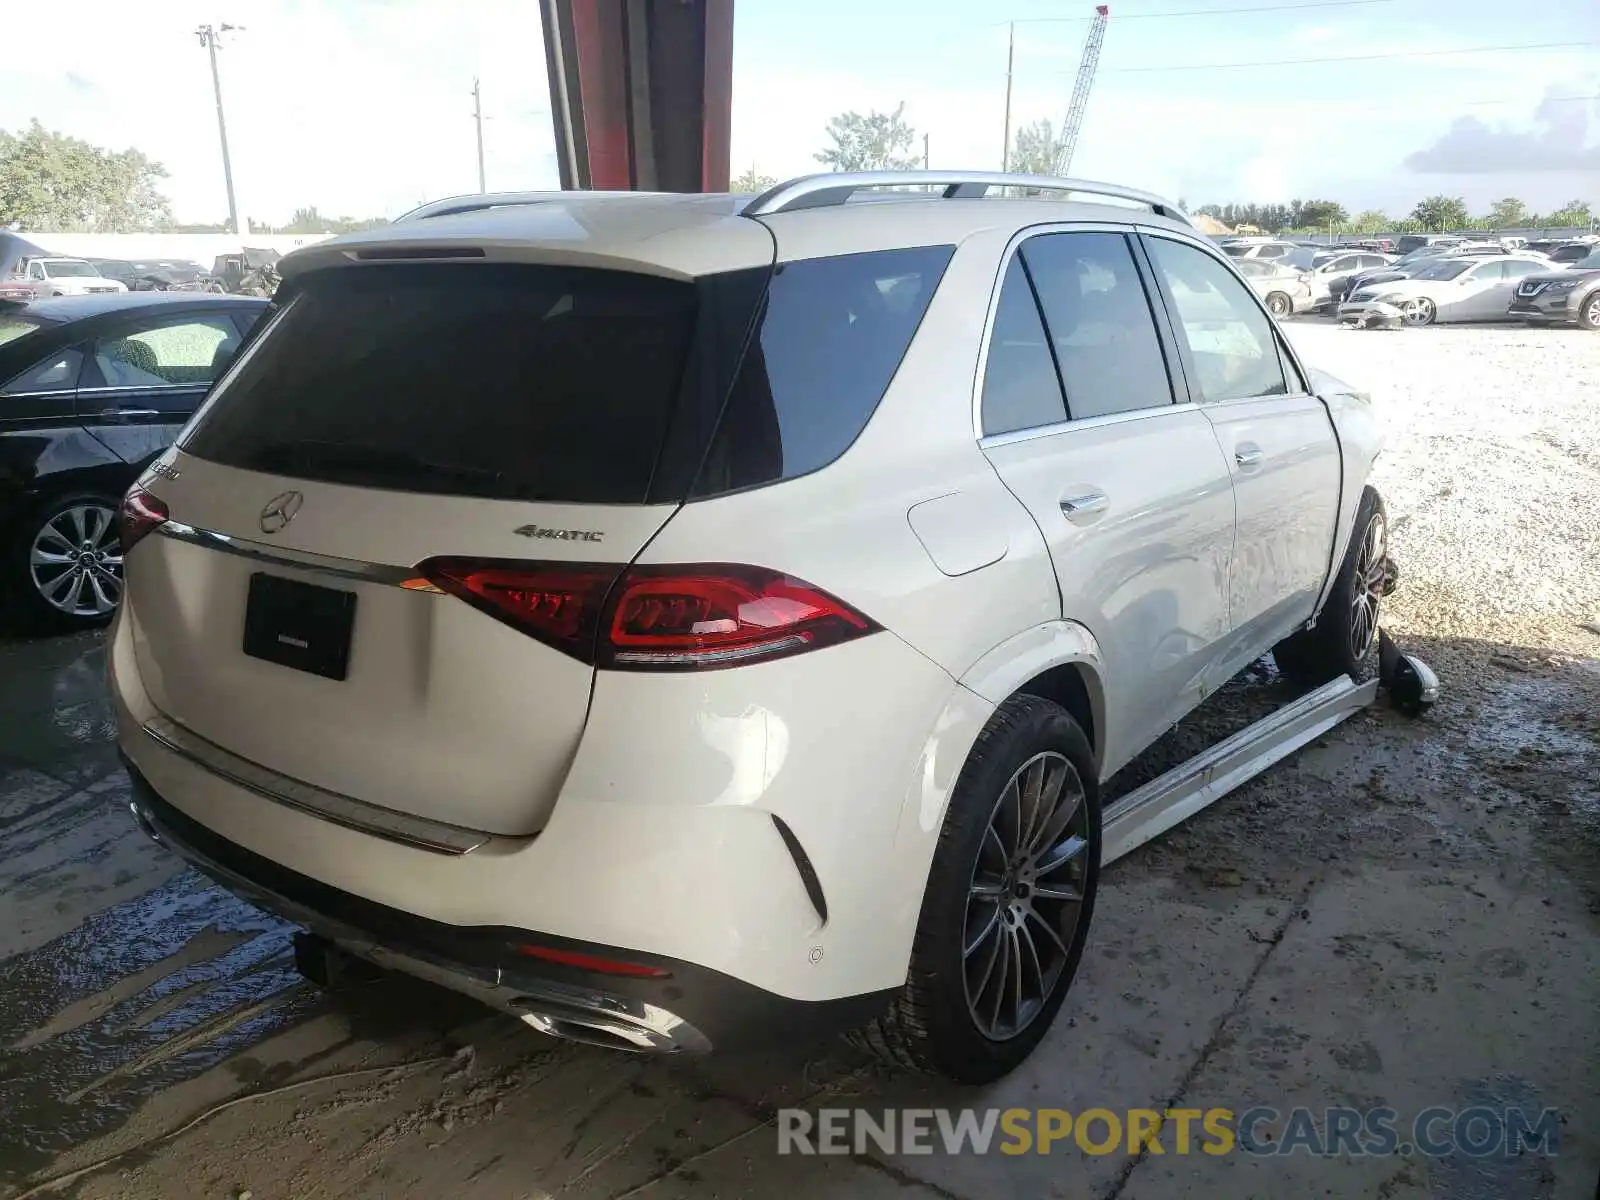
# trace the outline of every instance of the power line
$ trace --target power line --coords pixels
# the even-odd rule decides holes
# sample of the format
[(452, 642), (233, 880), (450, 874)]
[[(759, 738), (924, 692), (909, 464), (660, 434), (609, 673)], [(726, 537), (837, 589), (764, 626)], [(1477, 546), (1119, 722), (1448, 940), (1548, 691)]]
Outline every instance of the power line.
[[(1378, 5), (1404, 2), (1401, 0), (1306, 0), (1302, 2), (1222, 9), (1189, 9), (1147, 13), (1126, 13), (1118, 10), (1116, 18), (1119, 23), (1130, 20), (1213, 16)], [(1082, 23), (1092, 21), (1093, 17), (1040, 17), (1036, 18), (1018, 18), (1013, 22), (999, 22), (995, 24)]]
[(1441, 50), (1396, 52), (1362, 55), (1334, 56), (1276, 60), (1261, 60), (1240, 62), (1106, 68), (1107, 73), (1142, 73), (1217, 70), (1388, 60), (1486, 53), (1498, 53), (1591, 47), (1600, 43), (1589, 41), (1576, 42), (1489, 46)]

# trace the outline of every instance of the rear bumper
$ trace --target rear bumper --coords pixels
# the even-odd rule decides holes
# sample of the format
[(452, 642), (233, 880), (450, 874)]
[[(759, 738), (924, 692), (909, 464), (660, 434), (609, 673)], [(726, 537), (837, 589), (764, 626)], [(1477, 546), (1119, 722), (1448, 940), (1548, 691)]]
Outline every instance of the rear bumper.
[[(929, 868), (950, 789), (993, 706), (887, 632), (762, 668), (657, 677), (601, 673), (579, 746), (548, 824), (530, 836), (485, 835), (469, 848), (428, 847), (408, 829), (386, 836), (358, 827), (368, 814), (315, 814), (296, 794), (230, 762), (211, 762), (173, 742), (141, 679), (138, 602), (122, 605), (107, 654), (122, 750), (137, 774), (154, 829), (164, 820), (197, 864), (223, 877), (201, 834), (246, 854), (250, 870), (228, 872), (227, 887), (264, 895), (263, 905), (322, 932), (329, 921), (349, 928), (333, 940), (417, 947), (419, 930), (434, 930), (440, 943), (420, 939), (434, 957), (480, 971), (545, 972), (545, 962), (502, 961), (508, 929), (537, 943), (625, 961), (671, 963), (675, 988), (692, 976), (737, 981), (759, 1026), (792, 1001), (779, 1026), (845, 1023), (903, 984)], [(662, 1004), (714, 1042), (743, 1038), (714, 1002), (712, 1017)], [(449, 950), (466, 939), (476, 947), (484, 930), (494, 946), (490, 959)], [(844, 1016), (803, 1016), (837, 1000)], [(426, 977), (428, 971), (408, 961), (399, 968)], [(466, 990), (457, 973), (439, 981)], [(296, 887), (275, 885), (282, 871)]]
[[(505, 926), (453, 926), (380, 904), (290, 870), (219, 836), (165, 801), (126, 754), (122, 755), (132, 783), (131, 809), (144, 832), (230, 891), (372, 963), (451, 988), (520, 1019), (544, 1033), (625, 1050), (665, 1053), (751, 1048), (782, 1040), (818, 1037), (860, 1026), (880, 1012), (893, 990), (826, 1001), (790, 1000), (697, 964)], [(532, 959), (517, 950), (524, 945), (630, 964), (661, 973), (652, 977), (622, 976)]]

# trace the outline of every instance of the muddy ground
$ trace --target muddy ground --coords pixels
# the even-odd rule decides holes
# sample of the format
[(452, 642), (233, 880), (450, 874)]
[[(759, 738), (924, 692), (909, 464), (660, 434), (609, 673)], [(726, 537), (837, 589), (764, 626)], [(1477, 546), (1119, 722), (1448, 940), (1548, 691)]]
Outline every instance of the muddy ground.
[[(1421, 723), (1375, 707), (1106, 873), (1085, 965), (1054, 1031), (1029, 1065), (991, 1089), (959, 1089), (881, 1070), (841, 1044), (790, 1048), (767, 1057), (664, 1062), (558, 1044), (425, 985), (389, 980), (331, 999), (297, 980), (285, 928), (190, 873), (133, 829), (110, 738), (98, 637), (9, 636), (0, 651), (0, 1197), (609, 1197), (1064, 1197), (1104, 1200), (1331, 1196), (1453, 1200), (1591, 1199), (1600, 1167), (1600, 519), (1593, 397), (1600, 394), (1600, 337), (1502, 330), (1347, 332), (1297, 323), (1293, 336), (1320, 364), (1375, 384), (1393, 443), (1380, 471), (1405, 575), (1386, 624), (1443, 676), (1445, 701)], [(777, 1155), (776, 1109), (869, 1106), (1252, 1108), (1394, 1107), (1404, 1122), (1430, 1106), (1560, 1111), (1556, 1155), (1227, 1156), (1162, 1154), (887, 1155), (872, 1147), (839, 1158)], [(1263, 670), (1173, 740), (1192, 745), (1261, 701)], [(1508, 501), (1501, 474), (1524, 489)]]

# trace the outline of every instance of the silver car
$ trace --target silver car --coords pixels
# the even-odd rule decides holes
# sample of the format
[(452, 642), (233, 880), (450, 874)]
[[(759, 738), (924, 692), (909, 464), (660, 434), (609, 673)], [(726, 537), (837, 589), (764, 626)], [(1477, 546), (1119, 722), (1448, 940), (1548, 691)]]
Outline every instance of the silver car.
[(1280, 318), (1310, 310), (1315, 304), (1315, 295), (1307, 272), (1267, 260), (1259, 259), (1236, 259), (1234, 264), (1260, 297), (1274, 317)]

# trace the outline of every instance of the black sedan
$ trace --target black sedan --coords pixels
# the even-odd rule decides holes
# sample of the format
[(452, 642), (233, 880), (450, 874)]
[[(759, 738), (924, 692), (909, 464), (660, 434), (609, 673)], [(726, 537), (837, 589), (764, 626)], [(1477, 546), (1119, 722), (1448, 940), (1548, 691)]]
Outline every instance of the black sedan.
[(71, 627), (102, 623), (113, 613), (121, 595), (121, 555), (115, 519), (121, 496), (144, 468), (171, 443), (268, 305), (265, 300), (205, 294), (141, 292), (0, 304), (0, 598), (0, 608)]

